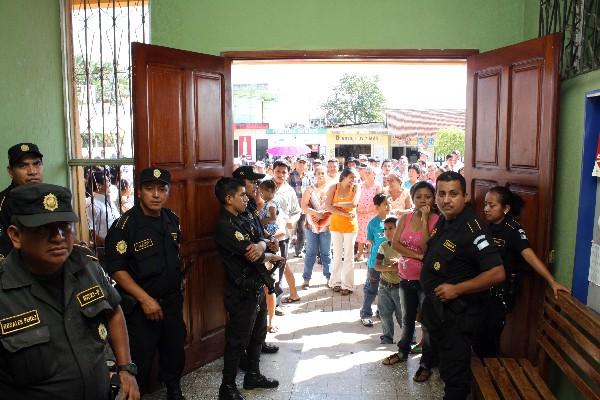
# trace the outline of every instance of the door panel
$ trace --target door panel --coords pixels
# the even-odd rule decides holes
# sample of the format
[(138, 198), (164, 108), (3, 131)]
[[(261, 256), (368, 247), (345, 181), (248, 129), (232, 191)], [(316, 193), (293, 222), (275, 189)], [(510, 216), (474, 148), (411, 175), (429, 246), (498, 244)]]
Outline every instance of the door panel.
[(224, 284), (223, 269), (214, 244), (214, 224), (220, 207), (214, 196), (214, 185), (219, 178), (232, 171), (232, 152), (230, 76), (230, 61), (224, 58), (161, 47), (134, 43), (132, 47), (133, 59), (134, 143), (136, 173), (147, 166), (158, 166), (168, 169), (173, 174), (168, 206), (181, 217), (182, 241), (180, 250), (186, 274), (184, 289), (184, 317), (187, 329), (186, 350), (186, 371), (190, 371), (222, 355), (224, 347), (224, 327), (226, 316), (222, 300)]
[[(556, 132), (558, 109), (558, 75), (560, 44), (560, 34), (555, 34), (469, 57), (467, 61), (467, 121), (465, 161), (465, 175), (475, 208), (481, 213), (485, 192), (494, 185), (506, 186), (523, 197), (526, 203), (520, 220), (528, 234), (533, 249), (542, 260), (547, 261), (550, 250), (554, 183)], [(535, 274), (525, 273), (517, 300), (517, 307), (509, 317), (502, 338), (502, 350), (506, 355), (533, 358), (535, 354), (535, 333), (543, 297), (544, 282)]]

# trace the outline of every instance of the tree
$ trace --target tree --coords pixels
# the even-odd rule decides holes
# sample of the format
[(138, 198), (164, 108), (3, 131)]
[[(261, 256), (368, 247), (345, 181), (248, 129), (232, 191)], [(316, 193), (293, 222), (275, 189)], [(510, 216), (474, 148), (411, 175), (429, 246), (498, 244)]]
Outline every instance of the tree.
[(440, 129), (436, 134), (435, 141), (435, 153), (439, 155), (445, 156), (450, 153), (454, 150), (459, 150), (463, 156), (464, 155), (465, 141), (465, 132), (458, 128), (453, 126)]
[(379, 122), (383, 121), (383, 111), (385, 104), (385, 98), (381, 90), (378, 85), (378, 77), (374, 76), (370, 77), (365, 75), (355, 74), (345, 74), (341, 77), (337, 86), (333, 88), (333, 92), (322, 105), (328, 126), (335, 126)]

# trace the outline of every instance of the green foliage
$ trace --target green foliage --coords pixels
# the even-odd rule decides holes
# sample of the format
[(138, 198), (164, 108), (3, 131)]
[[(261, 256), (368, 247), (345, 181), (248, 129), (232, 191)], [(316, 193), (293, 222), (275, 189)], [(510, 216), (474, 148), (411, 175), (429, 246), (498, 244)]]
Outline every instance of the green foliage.
[(79, 55), (75, 57), (75, 80), (79, 91), (83, 86), (84, 90), (87, 83), (95, 91), (95, 101), (111, 104), (111, 106), (128, 104), (130, 96), (128, 70), (123, 70), (115, 69), (115, 65), (111, 62), (100, 63), (96, 61), (90, 61), (86, 64), (85, 59)]
[(435, 153), (441, 156), (445, 156), (450, 153), (454, 150), (459, 150), (463, 156), (464, 155), (465, 141), (465, 132), (457, 127), (448, 127), (440, 129), (436, 134), (435, 141)]
[(335, 126), (377, 122), (383, 121), (383, 112), (385, 104), (385, 98), (381, 90), (378, 85), (378, 76), (371, 77), (358, 74), (344, 74), (338, 84), (322, 106), (322, 108), (325, 112), (326, 122), (328, 126)]

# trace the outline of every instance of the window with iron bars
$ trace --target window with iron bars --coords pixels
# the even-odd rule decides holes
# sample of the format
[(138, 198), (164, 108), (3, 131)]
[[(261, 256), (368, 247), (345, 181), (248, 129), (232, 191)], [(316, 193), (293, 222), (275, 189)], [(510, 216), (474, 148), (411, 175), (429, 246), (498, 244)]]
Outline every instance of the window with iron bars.
[(562, 79), (567, 79), (600, 68), (600, 0), (540, 0), (539, 35), (541, 36), (560, 31), (563, 35), (563, 42), (560, 71)]
[(69, 90), (70, 149), (68, 162), (76, 208), (80, 217), (78, 233), (80, 239), (94, 249), (103, 262), (104, 240), (108, 229), (116, 218), (134, 205), (133, 141), (131, 42), (149, 42), (149, 0), (65, 0), (66, 59)]

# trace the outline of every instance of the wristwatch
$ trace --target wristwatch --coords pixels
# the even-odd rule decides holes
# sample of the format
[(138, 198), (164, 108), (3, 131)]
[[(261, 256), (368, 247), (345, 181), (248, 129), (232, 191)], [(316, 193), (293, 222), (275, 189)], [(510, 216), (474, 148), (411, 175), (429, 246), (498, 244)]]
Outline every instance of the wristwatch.
[(135, 376), (137, 375), (138, 369), (137, 365), (134, 363), (127, 363), (129, 364), (121, 365), (117, 366), (117, 372), (125, 371)]

